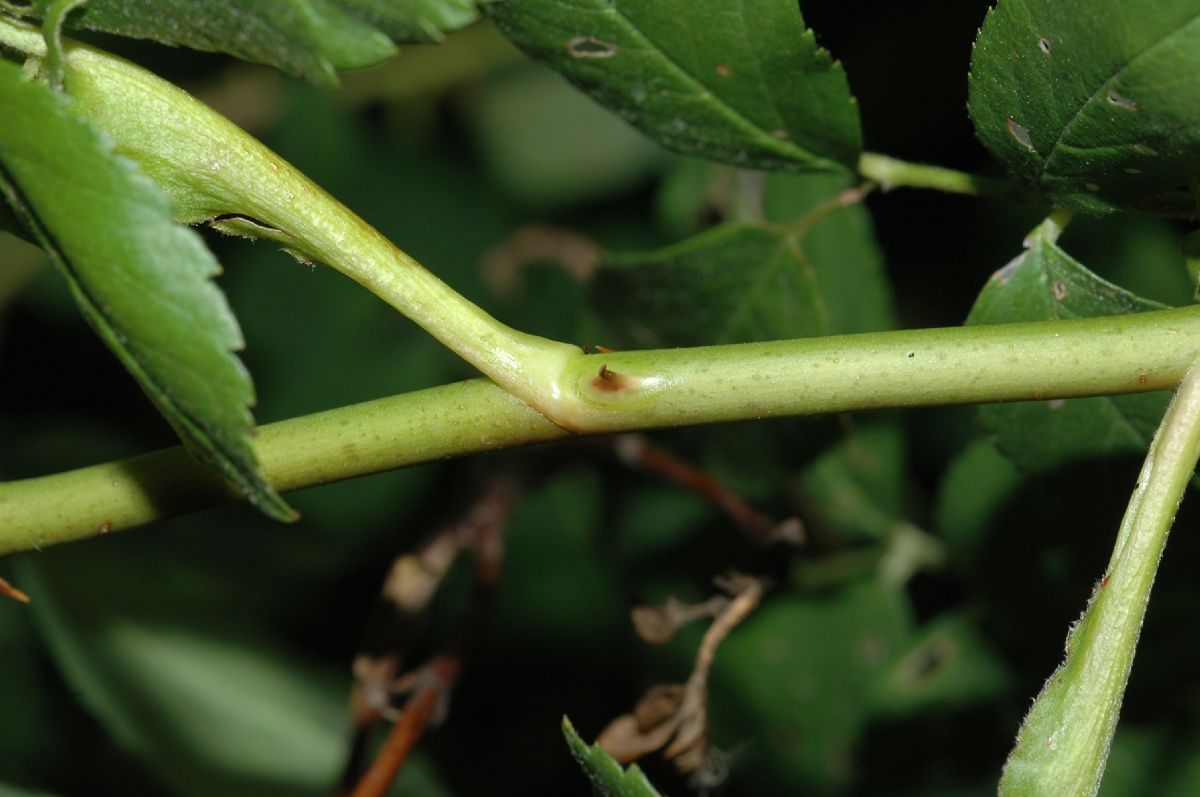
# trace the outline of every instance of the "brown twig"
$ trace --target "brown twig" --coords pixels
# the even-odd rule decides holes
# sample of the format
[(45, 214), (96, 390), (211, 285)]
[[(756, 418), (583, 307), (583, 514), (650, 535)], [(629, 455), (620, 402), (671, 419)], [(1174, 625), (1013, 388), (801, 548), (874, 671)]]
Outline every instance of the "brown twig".
[(778, 522), (756, 509), (735, 493), (694, 465), (652, 445), (643, 434), (621, 434), (614, 439), (614, 446), (618, 457), (625, 465), (657, 473), (674, 482), (693, 491), (719, 508), (748, 536), (765, 546), (780, 540), (795, 545), (802, 543), (805, 537), (804, 527), (799, 518), (794, 517)]
[[(467, 650), (480, 635), (491, 609), (493, 594), (501, 576), (504, 531), (519, 491), (519, 478), (509, 473), (494, 477), (463, 519), (430, 536), (416, 551), (396, 558), (380, 594), (393, 618), (409, 622), (427, 608), (453, 564), (465, 549), (474, 552), (478, 575), (474, 594), (449, 644), (429, 664), (413, 672), (400, 674), (403, 640), (382, 654), (360, 654), (354, 661), (355, 682), (350, 699), (354, 731), (348, 758), (335, 797), (372, 797), (383, 794), (398, 773), (416, 741), (422, 736), (431, 719), (444, 712), (453, 682)], [(357, 777), (366, 755), (370, 732), (380, 719), (393, 719), (396, 723), (364, 775)], [(393, 709), (392, 700), (401, 695), (409, 695), (402, 709)]]
[(30, 598), (26, 593), (14, 586), (4, 579), (0, 577), (0, 595), (8, 597), (23, 603), (30, 603)]
[(431, 718), (448, 693), (461, 666), (461, 661), (457, 655), (441, 655), (434, 659), (423, 671), (420, 678), (422, 682), (406, 703), (397, 722), (393, 726), (375, 758), (349, 797), (383, 797), (405, 763), (413, 748), (423, 735)]

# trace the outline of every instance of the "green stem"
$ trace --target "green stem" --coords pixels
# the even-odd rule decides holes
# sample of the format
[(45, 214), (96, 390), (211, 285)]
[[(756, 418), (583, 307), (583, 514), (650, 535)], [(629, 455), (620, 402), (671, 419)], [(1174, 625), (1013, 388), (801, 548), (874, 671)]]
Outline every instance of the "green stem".
[(899, 187), (922, 188), (958, 194), (989, 197), (1045, 205), (1046, 201), (1036, 194), (1004, 180), (975, 175), (943, 167), (913, 163), (876, 153), (864, 152), (860, 157), (858, 169), (860, 176), (879, 183), (885, 190)]
[(1007, 762), (1000, 787), (1002, 797), (1093, 797), (1099, 788), (1154, 578), (1177, 508), (1200, 457), (1200, 364), (1186, 374), (1153, 440), (1122, 523), (1107, 571), (1095, 588), (1087, 609), (1068, 636), (1066, 661), (1051, 676), (1025, 720), (1014, 749)]
[[(575, 428), (590, 433), (892, 407), (1056, 398), (1172, 389), (1200, 356), (1200, 308), (1189, 308), (1091, 319), (880, 333), (690, 349), (579, 355), (570, 358), (560, 406), (572, 407)], [(263, 426), (254, 444), (266, 477), (280, 492), (422, 462), (565, 437), (568, 433), (489, 381), (473, 380)], [(0, 484), (0, 554), (54, 544), (238, 500), (230, 489), (177, 448), (131, 459), (53, 475)]]
[[(503, 387), (554, 418), (556, 408), (543, 399), (558, 394), (556, 384), (566, 359), (580, 352), (577, 347), (513, 330), (465, 299), (276, 154), (182, 90), (135, 65), (110, 54), (74, 42), (64, 43), (67, 93), (73, 97), (77, 111), (113, 139), (121, 153), (129, 156), (172, 197), (180, 221), (191, 223), (212, 220), (215, 227), (229, 233), (274, 240), (301, 259), (325, 263), (365, 286)], [(45, 42), (39, 30), (0, 17), (0, 42), (37, 59), (46, 56)]]

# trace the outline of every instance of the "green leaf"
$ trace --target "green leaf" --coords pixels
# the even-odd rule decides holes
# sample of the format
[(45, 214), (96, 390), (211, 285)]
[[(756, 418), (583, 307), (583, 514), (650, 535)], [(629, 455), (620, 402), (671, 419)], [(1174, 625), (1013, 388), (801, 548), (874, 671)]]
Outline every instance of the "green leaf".
[(172, 222), (169, 200), (127, 161), (116, 156), (101, 135), (71, 113), (68, 100), (42, 84), (25, 80), (17, 66), (0, 60), (0, 104), (21, 122), (0, 126), (0, 189), (67, 279), (84, 316), (132, 374), (192, 451), (237, 486), (259, 509), (278, 519), (292, 519), (292, 512), (261, 475), (251, 446), (253, 389), (247, 372), (231, 351), (243, 346), (237, 323), (218, 288), (210, 281), (220, 268), (197, 234)]
[(29, 790), (13, 786), (0, 782), (0, 797), (52, 797), (48, 792)]
[(914, 636), (907, 648), (899, 653), (879, 676), (872, 689), (873, 702), (878, 713), (896, 716), (908, 716), (940, 706), (955, 708), (994, 699), (1005, 691), (1010, 679), (1001, 659), (977, 628), (961, 612), (938, 618)]
[(1182, 212), (1195, 209), (1189, 194), (1159, 196), (1200, 176), (1200, 0), (1130, 3), (1123, 0), (1002, 0), (984, 21), (972, 57), (969, 108), (979, 137), (991, 152), (1015, 174), (1060, 206), (1100, 213), (1141, 201), (1171, 205)]
[(980, 440), (972, 443), (948, 465), (939, 487), (935, 511), (938, 528), (945, 542), (952, 562), (970, 574), (979, 566), (987, 538), (993, 527), (998, 513), (1013, 497), (1025, 480), (1010, 459), (999, 452), (991, 440)]
[[(477, 16), (474, 0), (92, 0), (69, 16), (66, 26), (146, 39), (208, 51), (225, 52), (247, 60), (268, 64), (327, 86), (337, 84), (336, 70), (370, 66), (392, 56), (396, 50), (391, 40), (414, 42), (439, 41), (444, 33), (471, 23)], [(40, 20), (54, 0), (34, 0), (27, 16)]]
[[(904, 591), (886, 587), (876, 578), (868, 577), (816, 598), (779, 594), (759, 609), (722, 644), (714, 665), (710, 695), (715, 739), (754, 739), (733, 777), (746, 772), (750, 785), (759, 780), (773, 785), (772, 794), (846, 794), (856, 769), (853, 755), (872, 713), (871, 688), (897, 654), (909, 648), (912, 622)], [(747, 787), (737, 793), (756, 794), (761, 790)]]
[[(1073, 461), (1144, 452), (1162, 416), (1169, 398), (1165, 392), (1116, 396), (986, 405), (980, 408), (981, 421), (997, 435), (997, 446), (1020, 467), (1033, 471), (1053, 469)], [(1112, 315), (1162, 309), (1162, 305), (1137, 296), (1103, 280), (1065, 253), (1042, 231), (1032, 233), (1029, 249), (991, 277), (975, 304), (966, 323), (985, 324)]]
[[(595, 278), (592, 298), (605, 320), (637, 344), (647, 346), (689, 346), (804, 337), (885, 329), (892, 324), (891, 297), (866, 211), (860, 207), (844, 208), (824, 217), (809, 202), (807, 219), (788, 225), (769, 223), (732, 223), (721, 226), (674, 245), (650, 252), (609, 255)], [(810, 175), (785, 177), (791, 194), (828, 197), (844, 185), (842, 178)], [(785, 202), (768, 191), (768, 213), (777, 205), (781, 214), (788, 215), (803, 205), (795, 195)]]
[(479, 92), (472, 106), (471, 121), (481, 159), (498, 184), (513, 197), (534, 207), (561, 210), (565, 205), (594, 202), (637, 187), (669, 155), (584, 96), (548, 70), (526, 63), (523, 68), (510, 70), (490, 81)]
[(812, 520), (829, 529), (838, 539), (855, 542), (884, 540), (904, 518), (906, 447), (900, 427), (892, 423), (876, 424), (857, 430), (806, 468), (798, 481)]
[(659, 797), (659, 793), (648, 780), (636, 763), (625, 770), (597, 744), (588, 747), (575, 730), (568, 718), (564, 716), (562, 722), (563, 733), (572, 754), (592, 782), (595, 789), (604, 797)]
[(843, 71), (816, 43), (793, 0), (583, 0), (569, 5), (552, 0), (506, 0), (483, 6), (505, 34), (529, 54), (545, 62), (662, 145), (678, 151), (748, 167), (776, 170), (854, 169), (861, 145), (858, 113)]
[(301, 657), (264, 639), (270, 634), (265, 628), (232, 631), (229, 617), (216, 622), (195, 612), (213, 574), (196, 574), (183, 563), (163, 562), (160, 569), (145, 569), (155, 561), (155, 555), (115, 556), (85, 546), (60, 549), (35, 561), (23, 558), (17, 573), (33, 599), (30, 608), (53, 661), (76, 696), (118, 744), (161, 777), (172, 793), (187, 797), (221, 794), (227, 797), (276, 797), (323, 794), (339, 769), (344, 741), (344, 681), (334, 669), (317, 669)]

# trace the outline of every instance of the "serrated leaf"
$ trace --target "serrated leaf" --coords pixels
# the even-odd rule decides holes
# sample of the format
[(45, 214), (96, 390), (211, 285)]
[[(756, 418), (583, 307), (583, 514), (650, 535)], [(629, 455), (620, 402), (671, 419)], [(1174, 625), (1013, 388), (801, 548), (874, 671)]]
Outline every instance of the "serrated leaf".
[[(794, 338), (885, 329), (892, 325), (891, 298), (866, 211), (859, 206), (842, 209), (812, 224), (740, 223), (725, 224), (674, 245), (650, 252), (608, 255), (594, 281), (592, 299), (606, 321), (636, 343), (647, 346), (687, 346)], [(840, 179), (814, 175), (784, 178), (795, 182), (789, 191), (828, 197), (842, 184)], [(795, 208), (800, 200), (794, 199), (787, 206)]]
[(116, 154), (98, 132), (70, 112), (69, 101), (43, 84), (25, 80), (17, 66), (0, 60), (0, 104), (19, 122), (0, 125), (0, 190), (67, 279), (82, 313), (196, 455), (216, 468), (264, 512), (279, 519), (292, 519), (292, 512), (261, 475), (249, 440), (254, 424), (248, 409), (254, 398), (249, 375), (232, 352), (243, 344), (234, 316), (211, 278), (221, 270), (196, 233), (172, 223), (170, 203), (155, 185)]
[[(438, 41), (444, 33), (473, 22), (477, 15), (474, 0), (91, 0), (67, 18), (67, 27), (111, 33), (208, 51), (225, 52), (250, 61), (268, 64), (323, 85), (337, 84), (336, 70), (372, 66), (397, 52), (391, 40), (410, 42)], [(40, 20), (54, 0), (34, 0), (27, 16)]]
[[(1170, 396), (1164, 392), (1118, 396), (987, 405), (980, 408), (981, 421), (997, 435), (997, 446), (1020, 467), (1035, 472), (1086, 459), (1144, 452), (1162, 417)], [(992, 276), (977, 299), (966, 323), (985, 324), (1101, 316), (1162, 309), (1162, 305), (1142, 298), (1104, 280), (1076, 261), (1040, 232), (1034, 232), (1028, 250)]]
[(589, 748), (575, 730), (568, 718), (564, 716), (562, 723), (563, 733), (572, 754), (592, 783), (597, 792), (604, 797), (660, 797), (659, 793), (636, 764), (624, 769), (596, 743)]
[(504, 0), (483, 7), (513, 43), (548, 64), (666, 148), (747, 167), (793, 171), (817, 169), (854, 170), (861, 145), (858, 113), (843, 71), (815, 41), (793, 0), (581, 0), (571, 5), (552, 0)]
[(1121, 0), (1002, 0), (984, 21), (972, 57), (969, 107), (978, 135), (990, 151), (1013, 172), (1060, 206), (1101, 213), (1142, 201), (1170, 205), (1181, 211), (1195, 210), (1189, 195), (1164, 195), (1200, 175), (1200, 0), (1164, 0), (1152, 3), (1132, 3)]

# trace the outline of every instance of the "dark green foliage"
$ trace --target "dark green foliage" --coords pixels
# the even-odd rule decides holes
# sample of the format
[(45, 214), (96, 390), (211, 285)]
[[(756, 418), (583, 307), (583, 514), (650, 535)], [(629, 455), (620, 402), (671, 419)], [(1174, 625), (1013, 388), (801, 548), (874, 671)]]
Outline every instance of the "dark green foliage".
[[(412, 469), (296, 494), (305, 523), (288, 529), (238, 507), (0, 563), (0, 574), (34, 595), (32, 608), (0, 600), (0, 797), (62, 794), (327, 795), (345, 750), (350, 667), (390, 560), (464, 509), (476, 484), (498, 470), (521, 470), (529, 479), (511, 525), (504, 575), (488, 630), (470, 651), (446, 721), (423, 739), (394, 793), (426, 797), (586, 794), (588, 789), (559, 732), (603, 794), (638, 795), (686, 795), (695, 792), (656, 755), (625, 771), (561, 723), (568, 713), (590, 737), (652, 685), (685, 680), (704, 628), (692, 625), (662, 650), (641, 644), (628, 625), (628, 608), (641, 602), (709, 597), (711, 576), (736, 568), (771, 578), (763, 603), (719, 648), (711, 680), (711, 739), (728, 764), (727, 796), (976, 797), (990, 796), (1022, 714), (1061, 652), (1063, 633), (1090, 594), (1165, 395), (985, 407), (981, 431), (971, 407), (751, 423), (650, 435), (650, 443), (698, 464), (773, 517), (801, 516), (810, 536), (801, 549), (754, 546), (711, 504), (655, 474), (618, 466), (606, 440)], [(859, 120), (841, 68), (816, 46), (791, 0), (582, 0), (575, 4), (506, 0), (488, 9), (514, 40), (664, 144), (699, 156), (780, 170), (833, 169), (834, 175), (763, 174), (675, 156), (580, 108), (553, 76), (499, 62), (421, 76), (434, 88), (398, 99), (380, 73), (356, 75), (360, 114), (304, 84), (260, 82), (235, 72), (227, 112), (257, 120), (254, 132), (463, 293), (515, 327), (583, 344), (687, 346), (959, 322), (977, 288), (1032, 223), (1025, 210), (899, 191), (836, 210), (860, 148)], [(1118, 99), (1137, 99), (1136, 113), (1087, 86), (1153, 36), (1175, 45), (1191, 35), (1192, 24), (1159, 25), (1188, 4), (1000, 2), (978, 42), (971, 93), (980, 136), (1001, 162), (1057, 202), (1099, 211), (1150, 200), (1195, 176), (1192, 46), (1155, 48), (1113, 79)], [(44, 88), (18, 81), (16, 67), (0, 62), (0, 157), (12, 183), (26, 189), (8, 141), (54, 149), (28, 167), (74, 190), (23, 192), (82, 296), (126, 271), (93, 269), (77, 254), (108, 253), (126, 236), (165, 236), (191, 255), (124, 259), (135, 306), (84, 307), (95, 324), (173, 344), (169, 356), (204, 349), (203, 384), (234, 386), (223, 406), (244, 441), (249, 385), (227, 350), (241, 339), (210, 279), (217, 266), (186, 231), (162, 232), (163, 204)], [(472, 375), (470, 369), (353, 282), (291, 261), (270, 244), (218, 241), (227, 289), (241, 317), (266, 419), (275, 420)], [(132, 386), (74, 315), (61, 281), (37, 277), (22, 294), (2, 282), (28, 249), (0, 235), (0, 478), (33, 476), (167, 445)], [(472, 3), (329, 0), (219, 3), (92, 0), (69, 23), (230, 52), (320, 81), (393, 52), (392, 40), (432, 39), (472, 18)], [(859, 97), (902, 97), (905, 112), (864, 116), (872, 148), (903, 155), (932, 138), (938, 161), (986, 171), (962, 113), (963, 73), (929, 66), (961, 61), (987, 3), (949, 15), (943, 3), (894, 4), (878, 10), (807, 2), (805, 15), (847, 67)], [(1160, 575), (1101, 797), (1187, 797), (1200, 789), (1200, 713), (1191, 683), (1200, 655), (1179, 641), (1200, 635), (1193, 573), (1200, 537), (1177, 533)], [(1137, 312), (1158, 306), (1112, 283), (1176, 302), (1179, 230), (1162, 224), (1142, 233), (1110, 216), (1067, 246), (1103, 279), (1041, 237), (979, 294), (971, 323)], [(586, 234), (609, 254), (586, 285), (540, 262), (522, 270), (508, 294), (488, 290), (485, 253), (521, 227), (550, 222)], [(460, 615), (470, 567), (454, 573), (406, 666), (443, 644)], [(1055, 123), (1068, 133), (1052, 161), (1038, 161), (1005, 126), (1024, 113), (1047, 123), (1026, 128), (1039, 154)], [(139, 212), (136, 225), (84, 216), (81, 176), (108, 182), (104, 213)], [(1045, 24), (1055, 71), (1037, 73)], [(1155, 162), (1128, 142), (1157, 140)], [(176, 295), (190, 297), (179, 313), (162, 309)], [(87, 225), (51, 224), (57, 211)], [(927, 118), (959, 120), (932, 133)]]
[(765, 222), (738, 222), (726, 224), (674, 245), (650, 252), (610, 254), (596, 277), (593, 298), (606, 319), (628, 339), (646, 347), (724, 344), (878, 330), (890, 326), (891, 300), (867, 214), (858, 206), (825, 215), (830, 208), (822, 206), (846, 184), (841, 177), (807, 176), (772, 176), (763, 187)]
[(988, 16), (977, 40), (971, 65), (970, 112), (980, 139), (1009, 170), (1062, 206), (1100, 213), (1143, 202), (1187, 212), (1195, 206), (1190, 196), (1160, 196), (1197, 178), (1200, 148), (1200, 2), (1190, 0), (1132, 3), (1121, 0), (1002, 0)]
[[(1023, 467), (1035, 470), (1052, 469), (1070, 462), (1145, 451), (1169, 399), (1162, 393), (987, 405), (980, 409), (981, 419), (996, 435), (999, 449)], [(1161, 309), (1162, 305), (1139, 297), (1100, 278), (1035, 232), (1029, 249), (991, 277), (972, 310), (968, 323), (980, 324), (1098, 316)]]

